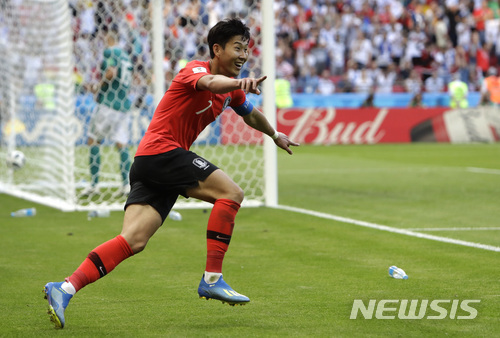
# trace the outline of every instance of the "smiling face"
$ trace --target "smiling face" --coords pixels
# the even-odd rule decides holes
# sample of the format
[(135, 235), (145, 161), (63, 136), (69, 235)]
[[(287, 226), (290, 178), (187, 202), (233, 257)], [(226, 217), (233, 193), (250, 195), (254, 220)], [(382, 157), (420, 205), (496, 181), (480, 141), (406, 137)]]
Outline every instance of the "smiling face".
[(235, 77), (239, 75), (243, 65), (247, 60), (249, 55), (248, 46), (249, 41), (240, 35), (238, 35), (233, 37), (226, 43), (224, 47), (218, 44), (214, 44), (214, 50), (215, 56), (213, 64), (215, 69), (211, 69), (212, 73), (220, 74), (231, 77)]
[(239, 18), (222, 20), (210, 29), (207, 38), (211, 59), (210, 68), (212, 74), (219, 74), (231, 77), (238, 76), (244, 63), (248, 60), (248, 46), (250, 39), (250, 30)]

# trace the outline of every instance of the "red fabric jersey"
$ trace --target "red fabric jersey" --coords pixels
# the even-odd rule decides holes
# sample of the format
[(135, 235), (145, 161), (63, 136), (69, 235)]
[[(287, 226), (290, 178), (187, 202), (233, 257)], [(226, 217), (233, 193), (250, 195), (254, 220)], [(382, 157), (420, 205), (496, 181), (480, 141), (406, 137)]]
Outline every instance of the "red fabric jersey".
[(246, 95), (241, 89), (223, 94), (216, 94), (209, 91), (200, 91), (196, 89), (197, 81), (203, 76), (210, 74), (210, 68), (209, 61), (190, 61), (178, 74), (158, 105), (148, 128), (138, 147), (136, 156), (161, 154), (179, 147), (189, 150), (192, 144), (205, 127), (215, 120), (228, 106), (235, 107), (241, 106), (246, 101)]

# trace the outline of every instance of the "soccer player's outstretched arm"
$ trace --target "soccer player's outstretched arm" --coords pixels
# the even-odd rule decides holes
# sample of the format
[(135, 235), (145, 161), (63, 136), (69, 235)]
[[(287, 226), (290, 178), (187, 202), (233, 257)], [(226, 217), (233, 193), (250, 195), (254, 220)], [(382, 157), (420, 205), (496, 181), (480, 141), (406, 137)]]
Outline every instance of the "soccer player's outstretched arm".
[[(207, 75), (200, 78), (197, 83), (197, 90), (208, 90), (217, 94), (225, 93), (239, 89), (243, 90), (246, 93), (260, 94), (261, 92), (258, 86), (268, 77), (235, 79), (221, 75)], [(246, 124), (259, 131), (272, 137), (276, 145), (288, 152), (289, 154), (293, 154), (293, 153), (289, 146), (299, 146), (299, 144), (292, 141), (285, 134), (277, 132), (270, 124), (264, 114), (254, 107), (253, 107), (250, 113), (246, 113), (242, 114)]]
[(238, 89), (242, 89), (245, 93), (249, 93), (260, 94), (260, 90), (257, 86), (268, 77), (264, 76), (259, 78), (248, 78), (238, 79), (232, 78), (222, 75), (207, 75), (200, 78), (197, 83), (197, 90), (207, 90), (217, 94), (221, 94), (233, 91)]
[(299, 146), (299, 144), (290, 140), (286, 134), (277, 132), (270, 124), (264, 114), (254, 107), (250, 113), (243, 116), (245, 123), (251, 127), (266, 134), (272, 138), (277, 146), (283, 149), (289, 153), (289, 154), (293, 154), (292, 149), (291, 151), (290, 146)]

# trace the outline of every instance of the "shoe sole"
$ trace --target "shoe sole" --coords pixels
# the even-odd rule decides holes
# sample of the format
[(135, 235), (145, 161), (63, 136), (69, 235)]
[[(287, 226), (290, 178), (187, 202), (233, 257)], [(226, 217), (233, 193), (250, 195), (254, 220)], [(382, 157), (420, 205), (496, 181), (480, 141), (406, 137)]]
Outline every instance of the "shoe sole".
[(222, 302), (222, 304), (226, 304), (226, 303), (231, 306), (239, 305), (240, 306), (246, 305), (250, 301), (244, 302), (233, 302), (222, 300), (215, 298), (203, 296), (198, 297), (201, 299), (210, 300), (216, 300)]
[[(55, 311), (50, 303), (49, 302), (49, 307), (47, 313), (50, 317), (51, 322), (53, 322), (55, 326), (55, 328), (60, 329), (64, 328), (63, 327)], [(44, 299), (48, 300), (48, 294), (46, 289), (45, 288), (41, 291), (44, 293)]]

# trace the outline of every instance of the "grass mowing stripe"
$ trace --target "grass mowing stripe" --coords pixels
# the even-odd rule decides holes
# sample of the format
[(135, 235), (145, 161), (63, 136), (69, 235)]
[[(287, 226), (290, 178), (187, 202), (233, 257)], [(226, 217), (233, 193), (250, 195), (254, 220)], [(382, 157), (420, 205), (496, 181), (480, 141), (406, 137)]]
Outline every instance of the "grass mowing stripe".
[(500, 175), (500, 170), (496, 169), (479, 168), (473, 167), (468, 167), (465, 169), (469, 172), (487, 174), (491, 174)]
[(353, 219), (329, 214), (290, 206), (278, 205), (276, 208), (289, 211), (311, 215), (317, 217), (334, 220), (340, 222), (347, 223), (389, 232), (401, 234), (413, 237), (422, 238), (442, 242), (487, 250), (496, 252), (500, 252), (500, 247), (465, 241), (453, 239), (445, 237), (430, 235), (416, 232), (404, 229), (401, 229), (387, 226)]

